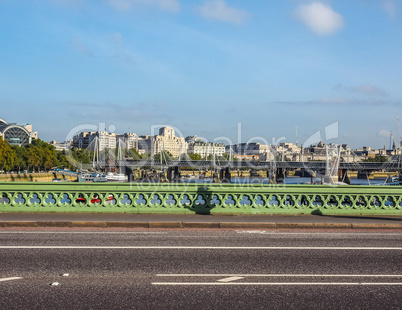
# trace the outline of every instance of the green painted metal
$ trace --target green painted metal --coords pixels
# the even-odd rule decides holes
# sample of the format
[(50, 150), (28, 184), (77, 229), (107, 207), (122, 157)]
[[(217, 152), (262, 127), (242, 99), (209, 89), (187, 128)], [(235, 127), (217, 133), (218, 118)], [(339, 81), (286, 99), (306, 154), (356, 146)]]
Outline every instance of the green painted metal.
[(187, 213), (218, 214), (313, 214), (336, 215), (402, 215), (402, 188), (391, 186), (342, 186), (294, 185), (246, 184), (224, 184), (148, 183), (19, 183), (0, 183), (0, 212), (65, 212), (88, 213), (172, 213), (183, 214)]

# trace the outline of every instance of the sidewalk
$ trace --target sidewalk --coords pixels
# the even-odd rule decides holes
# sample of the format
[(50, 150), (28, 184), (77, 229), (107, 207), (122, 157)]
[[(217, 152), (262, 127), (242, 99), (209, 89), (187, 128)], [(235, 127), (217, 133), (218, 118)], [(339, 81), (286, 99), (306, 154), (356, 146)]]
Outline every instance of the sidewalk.
[(185, 215), (163, 214), (92, 214), (30, 213), (0, 213), (0, 227), (97, 227), (110, 228), (115, 227), (128, 228), (210, 228), (233, 229), (402, 229), (402, 216), (337, 216), (303, 215), (292, 216), (268, 215), (205, 215), (193, 214)]

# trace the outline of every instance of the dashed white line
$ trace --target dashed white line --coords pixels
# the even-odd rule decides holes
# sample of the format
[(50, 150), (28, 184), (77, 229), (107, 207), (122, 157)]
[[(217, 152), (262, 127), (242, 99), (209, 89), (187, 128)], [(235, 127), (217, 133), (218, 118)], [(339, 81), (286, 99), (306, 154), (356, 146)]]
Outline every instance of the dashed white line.
[(239, 280), (244, 278), (245, 277), (241, 277), (237, 276), (238, 277), (229, 277), (222, 279), (216, 281), (220, 282), (229, 282)]
[(2, 282), (14, 280), (22, 279), (22, 277), (10, 277), (8, 278), (0, 278), (0, 282)]

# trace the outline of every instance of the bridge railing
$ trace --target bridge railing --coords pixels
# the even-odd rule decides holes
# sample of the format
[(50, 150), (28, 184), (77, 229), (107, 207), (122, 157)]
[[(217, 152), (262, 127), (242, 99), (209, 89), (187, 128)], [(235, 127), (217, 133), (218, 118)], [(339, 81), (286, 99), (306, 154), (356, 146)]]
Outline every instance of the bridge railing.
[(0, 183), (0, 212), (57, 212), (98, 213), (172, 213), (183, 214), (187, 213), (220, 214), (314, 214), (337, 215), (402, 215), (402, 191), (399, 187), (385, 186), (344, 186), (296, 185), (240, 184), (208, 184), (170, 183), (107, 183), (103, 184), (57, 183)]

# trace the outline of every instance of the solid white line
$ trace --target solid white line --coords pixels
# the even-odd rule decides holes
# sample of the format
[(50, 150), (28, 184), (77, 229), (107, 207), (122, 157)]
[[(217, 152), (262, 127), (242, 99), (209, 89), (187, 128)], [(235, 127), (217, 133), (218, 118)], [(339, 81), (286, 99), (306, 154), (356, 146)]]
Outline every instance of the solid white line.
[(245, 277), (241, 277), (237, 276), (238, 277), (229, 277), (222, 279), (216, 281), (220, 282), (229, 282), (239, 280), (244, 278)]
[(324, 286), (335, 285), (341, 285), (346, 286), (350, 285), (355, 286), (362, 286), (366, 285), (375, 286), (382, 286), (386, 285), (389, 286), (398, 285), (402, 285), (402, 282), (388, 283), (374, 283), (376, 282), (371, 283), (367, 282), (367, 283), (361, 282), (363, 283), (357, 282), (260, 282), (262, 283), (254, 282), (228, 282), (224, 283), (220, 282), (181, 282), (183, 283), (177, 282), (153, 282), (152, 285), (159, 285), (182, 286), (187, 286), (193, 285), (191, 286), (202, 285), (214, 286), (225, 285), (256, 285), (254, 286), (262, 285), (275, 286), (288, 285), (286, 286), (307, 285), (316, 286), (320, 285)]
[(0, 282), (8, 281), (13, 280), (23, 279), (21, 278), (23, 277), (11, 277), (7, 278), (0, 278)]
[[(53, 234), (99, 234), (99, 231), (85, 232), (78, 232), (80, 231), (70, 232), (50, 231), (32, 232), (26, 231), (22, 232), (10, 231), (0, 231), (0, 234)], [(116, 231), (114, 232), (102, 231), (102, 235), (107, 234), (167, 234), (167, 232), (155, 232), (135, 231), (126, 232), (124, 231)]]
[(207, 249), (216, 250), (402, 250), (402, 247), (263, 247), (265, 246), (257, 247), (250, 247), (220, 246), (0, 246), (0, 249), (185, 249), (199, 249), (203, 250)]
[[(260, 234), (269, 235), (290, 235), (294, 236), (301, 235), (311, 235), (315, 236), (324, 235), (342, 235), (340, 236), (352, 235), (352, 236), (357, 234), (360, 236), (396, 236), (394, 235), (400, 236), (402, 233), (391, 232), (389, 233), (374, 233), (353, 231), (353, 232), (322, 232), (307, 232), (303, 233), (291, 232), (284, 232), (268, 231), (264, 231)], [(246, 232), (242, 231), (236, 231), (236, 233), (241, 234), (246, 234)]]
[(375, 275), (353, 274), (158, 274), (155, 276), (164, 277), (370, 277), (374, 278), (391, 277), (402, 277), (402, 275), (379, 275), (373, 274)]

